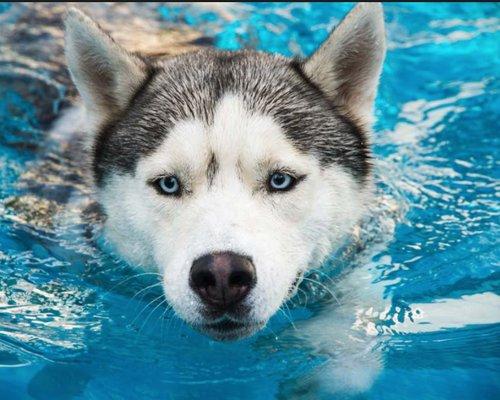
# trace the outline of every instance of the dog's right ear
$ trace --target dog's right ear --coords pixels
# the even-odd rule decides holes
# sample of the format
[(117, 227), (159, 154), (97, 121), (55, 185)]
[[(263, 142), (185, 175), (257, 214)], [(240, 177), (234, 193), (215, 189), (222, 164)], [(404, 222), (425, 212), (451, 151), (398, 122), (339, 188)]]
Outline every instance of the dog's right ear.
[(65, 51), (70, 72), (73, 80), (82, 98), (92, 124), (99, 126), (124, 110), (137, 90), (147, 77), (147, 64), (139, 57), (130, 53), (120, 46), (89, 17), (81, 11), (75, 8), (69, 8), (65, 20)]

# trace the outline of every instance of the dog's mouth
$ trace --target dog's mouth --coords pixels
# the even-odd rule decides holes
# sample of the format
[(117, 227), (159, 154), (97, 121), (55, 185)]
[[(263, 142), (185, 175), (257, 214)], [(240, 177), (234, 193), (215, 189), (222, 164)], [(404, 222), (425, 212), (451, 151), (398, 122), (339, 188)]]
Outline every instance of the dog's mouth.
[(205, 333), (217, 340), (226, 341), (242, 339), (249, 336), (259, 330), (265, 323), (249, 322), (243, 322), (234, 320), (228, 317), (225, 317), (215, 322), (208, 322), (201, 324), (198, 328)]

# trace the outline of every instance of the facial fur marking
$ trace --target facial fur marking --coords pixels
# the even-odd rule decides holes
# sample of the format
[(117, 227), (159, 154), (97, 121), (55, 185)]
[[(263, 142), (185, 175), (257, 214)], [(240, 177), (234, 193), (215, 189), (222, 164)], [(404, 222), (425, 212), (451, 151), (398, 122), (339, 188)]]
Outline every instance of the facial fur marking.
[[(93, 147), (93, 151), (92, 168), (95, 181), (98, 186), (102, 185), (105, 172), (102, 165), (99, 161), (104, 158), (104, 154), (107, 148), (107, 144), (121, 116), (128, 114), (129, 110), (133, 109), (137, 101), (145, 92), (155, 77), (159, 70), (153, 66), (148, 66), (145, 79), (132, 96), (123, 112), (114, 116), (101, 127), (95, 136)], [(128, 164), (126, 160), (123, 160), (122, 165), (126, 168)]]
[(219, 168), (219, 166), (216, 158), (214, 153), (212, 153), (207, 168), (206, 174), (207, 178), (208, 186), (211, 186)]
[(367, 157), (359, 163), (353, 164), (350, 167), (357, 172), (357, 176), (361, 184), (368, 177), (371, 171), (371, 162), (370, 164), (371, 154), (369, 148), (369, 143), (367, 135), (361, 124), (356, 121), (349, 115), (339, 109), (322, 89), (305, 74), (303, 67), (303, 63), (298, 59), (291, 60), (291, 66), (297, 75), (330, 105), (332, 109), (332, 113), (336, 114), (339, 119), (344, 121), (349, 131), (359, 139), (355, 142), (359, 144), (359, 151)]
[(95, 154), (94, 164), (98, 185), (103, 182), (102, 176), (114, 172), (131, 172), (140, 158), (148, 155), (156, 149), (178, 120), (196, 119), (207, 125), (212, 123), (217, 105), (226, 94), (233, 93), (240, 97), (249, 111), (274, 118), (282, 127), (290, 142), (300, 151), (318, 157), (325, 168), (334, 163), (354, 173), (361, 184), (369, 169), (365, 164), (367, 150), (365, 140), (361, 140), (361, 129), (343, 114), (316, 89), (295, 71), (290, 61), (284, 58), (245, 50), (235, 54), (205, 50), (199, 52), (186, 54), (169, 59), (156, 66), (157, 72), (117, 123), (109, 125), (97, 146), (103, 150)]

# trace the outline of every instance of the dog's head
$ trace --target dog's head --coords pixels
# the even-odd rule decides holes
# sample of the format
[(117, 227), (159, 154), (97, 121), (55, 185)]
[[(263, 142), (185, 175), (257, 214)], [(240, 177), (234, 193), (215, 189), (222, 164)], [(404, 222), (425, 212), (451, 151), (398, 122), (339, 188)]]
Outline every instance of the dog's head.
[(264, 325), (294, 291), (302, 275), (312, 263), (317, 263), (350, 231), (361, 215), (370, 188), (370, 160), (367, 134), (385, 47), (382, 10), (379, 4), (360, 4), (349, 14), (315, 53), (303, 62), (251, 51), (233, 52), (202, 51), (163, 59), (149, 60), (128, 52), (118, 45), (89, 18), (77, 10), (70, 11), (66, 20), (66, 50), (70, 70), (88, 112), (93, 170), (100, 201), (107, 215), (107, 234), (118, 250), (131, 264), (154, 267), (162, 274), (165, 295), (172, 306), (183, 319), (217, 339), (235, 339), (251, 334)]

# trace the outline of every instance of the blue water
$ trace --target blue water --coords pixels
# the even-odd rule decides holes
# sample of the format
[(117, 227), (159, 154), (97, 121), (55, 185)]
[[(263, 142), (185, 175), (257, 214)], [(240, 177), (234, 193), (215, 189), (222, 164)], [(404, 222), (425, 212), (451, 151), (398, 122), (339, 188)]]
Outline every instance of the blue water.
[[(0, 399), (193, 399), (198, 398), (277, 399), (492, 399), (500, 397), (500, 287), (499, 205), (500, 7), (497, 3), (389, 4), (385, 6), (389, 47), (377, 101), (374, 141), (378, 198), (360, 232), (364, 246), (346, 248), (333, 255), (316, 278), (339, 296), (338, 303), (315, 287), (305, 287), (257, 336), (235, 343), (217, 343), (191, 330), (157, 301), (161, 293), (152, 276), (141, 276), (106, 249), (98, 218), (91, 211), (86, 219), (80, 215), (91, 203), (91, 194), (75, 161), (65, 155), (65, 143), (48, 135), (48, 123), (63, 110), (67, 87), (58, 80), (52, 65), (16, 55), (2, 33), (15, 28), (20, 5), (0, 4)], [(251, 3), (235, 5), (147, 5), (167, 26), (188, 25), (213, 38), (216, 46), (226, 49), (249, 47), (290, 55), (309, 55), (353, 4), (322, 4)], [(363, 348), (362, 361), (353, 367), (344, 358), (351, 344), (350, 336)], [(333, 335), (332, 326), (346, 319), (345, 332)], [(339, 391), (344, 372), (355, 383)], [(357, 290), (348, 290), (353, 279), (358, 283)], [(43, 31), (33, 31), (43, 39)]]

